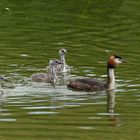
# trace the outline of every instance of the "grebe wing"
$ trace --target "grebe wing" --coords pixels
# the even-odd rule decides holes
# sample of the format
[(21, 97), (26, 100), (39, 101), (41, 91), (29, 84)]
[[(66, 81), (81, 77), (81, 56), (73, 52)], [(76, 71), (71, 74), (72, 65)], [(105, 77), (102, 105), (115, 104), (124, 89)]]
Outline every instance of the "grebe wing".
[(92, 78), (87, 78), (83, 79), (78, 79), (71, 81), (69, 81), (69, 85), (68, 83), (67, 87), (74, 90), (85, 91), (99, 91), (104, 89), (105, 88), (105, 84), (100, 82), (96, 79)]

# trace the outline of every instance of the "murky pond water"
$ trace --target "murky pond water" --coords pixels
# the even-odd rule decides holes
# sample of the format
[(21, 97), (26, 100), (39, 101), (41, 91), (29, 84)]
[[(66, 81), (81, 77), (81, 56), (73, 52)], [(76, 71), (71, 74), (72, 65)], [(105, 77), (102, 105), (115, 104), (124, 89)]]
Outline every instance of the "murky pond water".
[[(106, 0), (102, 1), (98, 0), (72, 0), (68, 1), (62, 0), (19, 0), (1, 0), (0, 7), (0, 74), (6, 77), (8, 81), (1, 83), (6, 93), (0, 99), (0, 139), (5, 140), (18, 140), (22, 139), (31, 140), (54, 140), (76, 140), (80, 139), (95, 140), (107, 140), (111, 139), (124, 140), (138, 140), (140, 135), (140, 84), (140, 50), (139, 46), (140, 42), (139, 36), (140, 32), (140, 2), (136, 0)], [(29, 76), (36, 72), (45, 72), (50, 58), (59, 58), (58, 51), (62, 47), (66, 48), (68, 52), (66, 60), (71, 69), (71, 73), (65, 77), (68, 79), (79, 77), (94, 77), (103, 80), (106, 78), (106, 62), (110, 54), (114, 53), (123, 57), (128, 63), (123, 64), (118, 67), (115, 72), (116, 76), (117, 88), (115, 92), (109, 93), (104, 92), (92, 93), (80, 92), (72, 91), (67, 88), (65, 83), (57, 85), (55, 88), (49, 85), (32, 83)]]

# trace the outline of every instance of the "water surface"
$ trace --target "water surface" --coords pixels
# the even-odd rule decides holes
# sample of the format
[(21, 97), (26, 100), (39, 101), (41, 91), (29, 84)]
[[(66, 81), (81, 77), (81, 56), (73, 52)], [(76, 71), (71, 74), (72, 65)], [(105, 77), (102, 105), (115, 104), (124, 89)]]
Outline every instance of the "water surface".
[[(129, 0), (106, 0), (102, 1), (96, 0), (73, 0), (69, 1), (61, 0), (39, 0), (29, 1), (25, 0), (17, 1), (1, 0), (0, 5), (0, 74), (6, 77), (8, 81), (1, 83), (6, 93), (6, 94), (0, 98), (0, 138), (3, 140), (18, 140), (22, 139), (31, 140), (50, 140), (76, 140), (81, 139), (94, 140), (107, 140), (111, 139), (124, 140), (138, 140), (140, 135), (140, 118), (139, 120), (140, 113), (139, 109), (140, 105), (140, 66), (139, 62), (140, 58), (140, 51), (139, 47), (140, 41), (139, 37), (140, 7), (140, 2), (136, 0), (131, 1)], [(54, 88), (49, 85), (32, 83), (30, 77), (34, 72), (46, 72), (46, 66), (51, 58), (59, 58), (58, 51), (62, 47), (66, 48), (68, 52), (66, 59), (71, 68), (71, 73), (65, 78), (70, 79), (78, 77), (93, 77), (105, 81), (106, 75), (106, 62), (110, 54), (114, 53), (123, 57), (128, 62), (118, 67), (115, 72), (116, 76), (117, 89), (111, 93), (101, 92), (97, 93), (75, 92), (67, 89), (65, 82), (58, 85)]]

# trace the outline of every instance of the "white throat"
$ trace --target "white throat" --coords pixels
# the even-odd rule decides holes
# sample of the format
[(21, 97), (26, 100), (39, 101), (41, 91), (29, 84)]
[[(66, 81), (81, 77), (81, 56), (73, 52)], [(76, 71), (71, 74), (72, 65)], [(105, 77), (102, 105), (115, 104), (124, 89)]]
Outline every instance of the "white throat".
[(60, 55), (61, 61), (62, 62), (64, 63), (62, 64), (66, 64), (65, 57), (65, 55), (63, 54)]
[(60, 55), (62, 64), (62, 72), (67, 72), (67, 67), (65, 59), (65, 55), (63, 54), (64, 55)]
[(107, 82), (109, 91), (110, 90), (115, 89), (115, 82), (114, 69), (110, 68), (108, 70), (108, 81)]

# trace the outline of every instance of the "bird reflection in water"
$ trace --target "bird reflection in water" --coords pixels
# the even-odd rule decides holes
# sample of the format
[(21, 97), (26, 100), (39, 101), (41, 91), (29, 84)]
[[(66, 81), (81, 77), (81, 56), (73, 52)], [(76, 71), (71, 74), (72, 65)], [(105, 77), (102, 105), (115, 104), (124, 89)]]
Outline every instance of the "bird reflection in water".
[(115, 91), (113, 90), (109, 90), (107, 93), (107, 111), (109, 119), (110, 122), (111, 120), (111, 125), (114, 126), (119, 126), (120, 125), (119, 118), (117, 113), (115, 113)]

